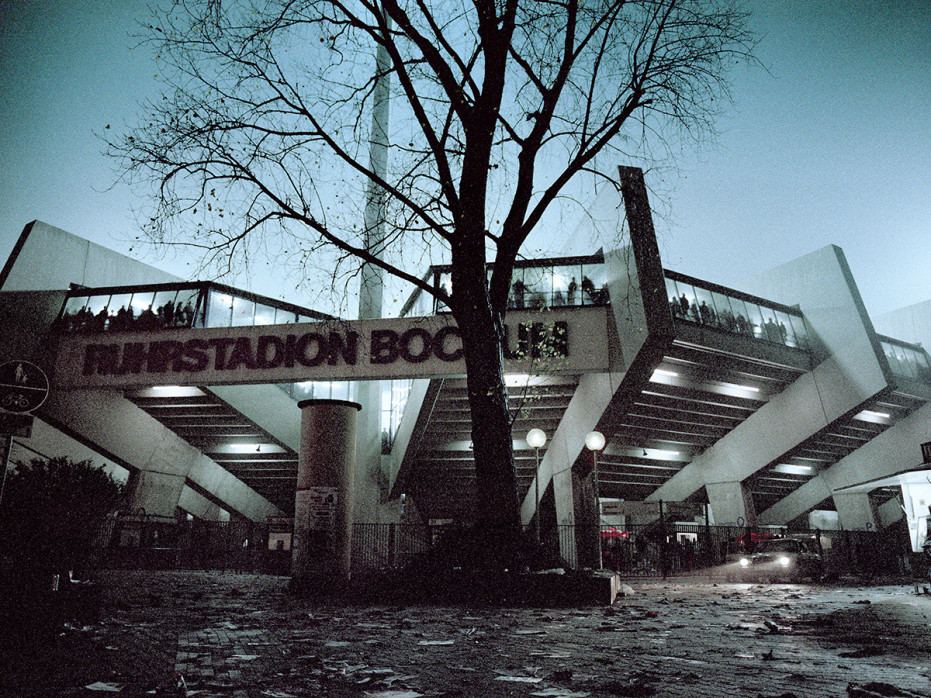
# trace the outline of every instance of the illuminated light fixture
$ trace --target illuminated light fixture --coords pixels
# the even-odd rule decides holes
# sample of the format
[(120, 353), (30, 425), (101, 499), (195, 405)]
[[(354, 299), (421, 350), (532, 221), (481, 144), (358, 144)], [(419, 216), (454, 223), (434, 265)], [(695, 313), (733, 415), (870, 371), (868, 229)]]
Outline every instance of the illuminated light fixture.
[(653, 454), (662, 457), (674, 457), (680, 455), (680, 452), (671, 450), (659, 449), (652, 449)]
[(597, 431), (592, 431), (585, 437), (585, 446), (592, 451), (601, 451), (605, 446), (606, 440), (603, 434)]
[(730, 383), (725, 383), (725, 385), (741, 390), (751, 392), (760, 392), (760, 389), (758, 387), (742, 385)]
[(160, 386), (153, 386), (147, 389), (149, 394), (154, 397), (189, 397), (204, 396), (203, 391), (196, 387), (192, 386), (164, 385)]
[(504, 378), (506, 387), (519, 387), (527, 385), (530, 380), (531, 376), (525, 373), (516, 373), (514, 374), (506, 374)]
[(891, 414), (869, 410), (863, 410), (854, 417), (860, 419), (867, 421), (875, 419), (889, 419)]
[(253, 444), (229, 444), (228, 448), (230, 452), (236, 452), (240, 453), (261, 451), (261, 444), (251, 443)]
[(541, 429), (535, 428), (529, 431), (526, 438), (527, 444), (532, 448), (537, 449), (541, 448), (545, 445), (547, 438), (545, 433)]

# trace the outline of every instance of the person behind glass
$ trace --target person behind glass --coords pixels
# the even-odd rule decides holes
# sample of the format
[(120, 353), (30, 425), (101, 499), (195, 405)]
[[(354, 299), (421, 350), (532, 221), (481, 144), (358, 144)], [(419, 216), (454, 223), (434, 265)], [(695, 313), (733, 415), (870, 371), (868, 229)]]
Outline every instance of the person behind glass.
[(684, 292), (680, 297), (678, 301), (680, 305), (681, 314), (684, 318), (688, 316), (689, 308), (690, 304)]
[(584, 276), (581, 285), (581, 289), (583, 294), (587, 295), (591, 302), (595, 302), (595, 288), (593, 282), (586, 276)]
[(576, 294), (578, 287), (578, 285), (575, 277), (572, 277), (570, 282), (567, 288), (567, 303), (570, 305), (575, 305), (576, 301)]
[(706, 324), (710, 324), (714, 323), (715, 317), (714, 310), (707, 306), (706, 302), (703, 300), (699, 307), (699, 312), (701, 319), (702, 323)]
[(513, 285), (514, 307), (518, 309), (524, 308), (525, 302), (525, 295), (527, 288), (522, 280), (517, 280)]

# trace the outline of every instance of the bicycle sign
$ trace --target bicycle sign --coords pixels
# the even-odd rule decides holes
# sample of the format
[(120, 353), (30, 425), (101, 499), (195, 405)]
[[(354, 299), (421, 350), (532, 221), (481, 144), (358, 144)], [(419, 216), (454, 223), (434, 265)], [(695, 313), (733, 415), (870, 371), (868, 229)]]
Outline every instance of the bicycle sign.
[(11, 413), (22, 414), (32, 412), (43, 404), (49, 394), (49, 381), (43, 370), (31, 362), (20, 360), (16, 360), (0, 364), (0, 410)]

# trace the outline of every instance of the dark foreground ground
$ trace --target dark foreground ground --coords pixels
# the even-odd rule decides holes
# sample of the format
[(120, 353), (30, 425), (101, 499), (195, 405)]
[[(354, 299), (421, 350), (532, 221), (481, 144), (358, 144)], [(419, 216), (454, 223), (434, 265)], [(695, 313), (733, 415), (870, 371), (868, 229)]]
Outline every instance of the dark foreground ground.
[(189, 696), (242, 696), (272, 698), (292, 696), (365, 696), (381, 698), (415, 698), (419, 696), (784, 696), (931, 696), (931, 595), (916, 595), (914, 585), (851, 586), (761, 585), (697, 583), (633, 583), (633, 591), (610, 607), (516, 608), (357, 605), (292, 598), (285, 578), (198, 572), (106, 572), (98, 578), (105, 594), (102, 617), (95, 625), (71, 628), (36, 653), (6, 651), (0, 663), (0, 692), (4, 696), (104, 696), (173, 695), (157, 688), (171, 683), (174, 671), (184, 676)]

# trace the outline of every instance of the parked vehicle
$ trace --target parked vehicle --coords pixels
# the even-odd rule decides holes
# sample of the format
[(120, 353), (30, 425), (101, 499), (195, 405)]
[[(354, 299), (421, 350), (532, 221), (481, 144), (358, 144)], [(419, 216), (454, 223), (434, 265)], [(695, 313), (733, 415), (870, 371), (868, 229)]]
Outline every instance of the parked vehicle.
[(824, 568), (823, 559), (815, 540), (792, 538), (779, 538), (761, 541), (756, 545), (752, 554), (742, 555), (739, 559), (738, 577), (742, 581), (799, 581), (806, 578), (816, 581), (822, 576)]

